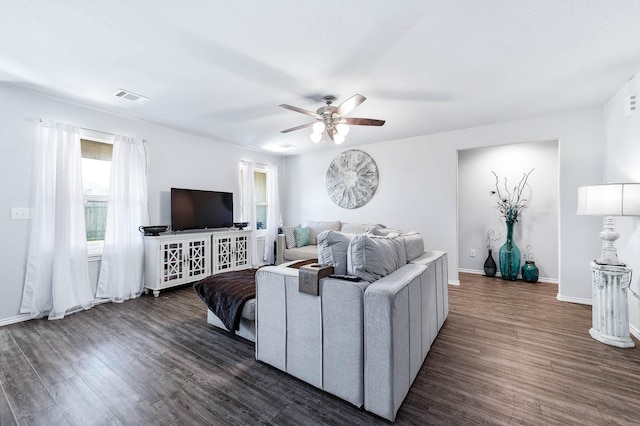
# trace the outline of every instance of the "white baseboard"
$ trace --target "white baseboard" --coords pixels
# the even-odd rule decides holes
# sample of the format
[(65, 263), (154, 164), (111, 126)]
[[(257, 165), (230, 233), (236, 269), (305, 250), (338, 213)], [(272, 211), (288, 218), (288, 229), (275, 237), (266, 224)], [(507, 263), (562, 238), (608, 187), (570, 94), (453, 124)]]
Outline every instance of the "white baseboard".
[(7, 318), (0, 320), (0, 326), (4, 326), (17, 323), (26, 321), (30, 319), (30, 315), (26, 314), (16, 316)]
[(630, 323), (629, 327), (630, 329), (630, 333), (639, 340), (640, 340), (640, 330), (632, 325)]
[[(484, 270), (478, 270), (472, 269), (460, 268), (459, 267), (458, 272), (473, 274), (480, 275), (485, 275)], [(558, 284), (558, 278), (539, 277), (537, 281), (547, 283), (554, 284)], [(501, 277), (501, 276), (498, 270), (496, 277)]]
[(458, 271), (460, 273), (466, 273), (480, 275), (484, 275), (484, 271), (477, 270), (473, 269), (459, 268)]
[[(28, 313), (16, 316), (2, 319), (0, 319), (0, 327), (8, 325), (26, 321), (31, 319), (31, 317)], [(105, 303), (111, 302), (111, 300), (102, 298), (100, 299), (94, 299), (92, 302), (93, 306)], [(72, 309), (65, 313), (65, 315), (69, 315), (83, 310), (85, 309), (81, 307), (77, 307)]]
[(571, 297), (564, 296), (559, 293), (558, 293), (556, 297), (558, 301), (565, 302), (588, 305), (592, 305), (592, 303), (591, 299), (587, 299)]
[(448, 285), (455, 286), (460, 286), (460, 281), (458, 280), (448, 280)]

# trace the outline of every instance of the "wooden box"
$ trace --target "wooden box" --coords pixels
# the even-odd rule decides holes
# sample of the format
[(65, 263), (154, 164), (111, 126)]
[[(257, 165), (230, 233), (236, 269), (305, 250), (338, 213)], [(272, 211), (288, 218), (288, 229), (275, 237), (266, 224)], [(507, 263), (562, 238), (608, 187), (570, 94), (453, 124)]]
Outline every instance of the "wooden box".
[(334, 268), (331, 266), (316, 264), (311, 264), (300, 267), (299, 272), (299, 292), (317, 296), (319, 295), (319, 280), (334, 273)]

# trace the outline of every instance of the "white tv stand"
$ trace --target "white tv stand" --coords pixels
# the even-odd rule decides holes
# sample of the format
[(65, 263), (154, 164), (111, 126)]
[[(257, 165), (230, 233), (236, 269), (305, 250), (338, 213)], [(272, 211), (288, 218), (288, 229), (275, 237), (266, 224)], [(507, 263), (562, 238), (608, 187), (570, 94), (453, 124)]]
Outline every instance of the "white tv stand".
[(183, 232), (144, 237), (145, 263), (145, 295), (150, 289), (157, 298), (161, 290), (184, 284), (194, 282), (217, 273), (246, 269), (251, 267), (251, 257), (249, 240), (252, 230), (231, 230), (223, 231)]

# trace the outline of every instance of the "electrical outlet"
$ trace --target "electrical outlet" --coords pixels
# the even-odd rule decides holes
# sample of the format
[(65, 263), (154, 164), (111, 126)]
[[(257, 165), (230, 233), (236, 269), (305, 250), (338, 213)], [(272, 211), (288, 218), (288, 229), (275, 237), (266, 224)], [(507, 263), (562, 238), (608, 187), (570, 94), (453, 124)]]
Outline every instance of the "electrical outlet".
[(476, 252), (475, 249), (470, 249), (469, 255), (470, 257), (474, 257), (476, 256)]
[(27, 220), (32, 219), (33, 212), (33, 208), (22, 207), (24, 208), (19, 208), (13, 207), (15, 208), (11, 208), (11, 219), (14, 220)]

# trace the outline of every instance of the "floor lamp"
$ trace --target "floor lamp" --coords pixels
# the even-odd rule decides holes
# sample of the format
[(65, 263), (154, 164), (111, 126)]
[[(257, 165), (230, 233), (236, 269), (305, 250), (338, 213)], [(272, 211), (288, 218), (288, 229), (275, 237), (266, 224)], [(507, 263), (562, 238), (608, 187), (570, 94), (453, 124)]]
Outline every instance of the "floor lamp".
[(640, 216), (640, 184), (634, 183), (617, 183), (578, 187), (578, 215), (594, 215), (603, 216), (603, 230), (599, 234), (603, 242), (601, 256), (590, 263), (592, 274), (592, 327), (589, 331), (591, 337), (605, 344), (626, 348), (635, 346), (629, 334), (629, 325), (627, 296), (626, 291), (630, 284), (632, 269), (618, 260), (617, 253), (614, 243), (620, 236), (615, 230), (613, 216)]

